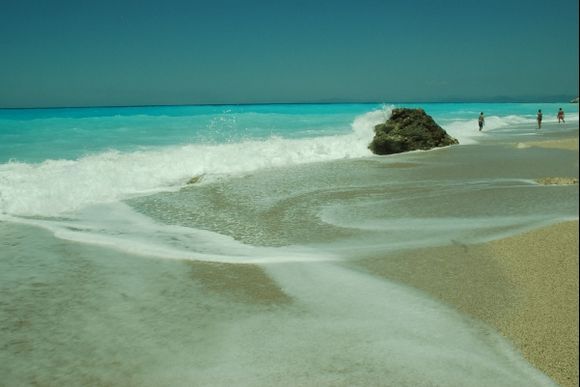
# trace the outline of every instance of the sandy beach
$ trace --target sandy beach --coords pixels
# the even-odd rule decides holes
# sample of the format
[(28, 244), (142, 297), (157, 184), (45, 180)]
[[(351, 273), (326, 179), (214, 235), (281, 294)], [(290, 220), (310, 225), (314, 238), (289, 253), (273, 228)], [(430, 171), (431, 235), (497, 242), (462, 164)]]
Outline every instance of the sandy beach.
[(553, 149), (574, 150), (578, 151), (579, 147), (579, 140), (577, 136), (572, 138), (562, 139), (557, 140), (537, 141), (532, 141), (518, 144), (518, 148), (523, 148), (536, 147)]
[(564, 127), (551, 123), (540, 133), (524, 125), (478, 134), (476, 143), (384, 157), (366, 157), (258, 170), (238, 176), (190, 184), (180, 190), (141, 196), (79, 212), (76, 218), (22, 218), (22, 224), (0, 222), (1, 327), (6, 334), (0, 337), (0, 374), (7, 385), (192, 385), (271, 385), (353, 386), (357, 385), (522, 386), (578, 386), (578, 123)]
[(500, 4), (448, 1), (419, 4), (408, 1), (308, 2), (82, 2), (65, 0), (31, 7), (26, 1), (3, 1), (0, 22), (5, 38), (0, 80), (0, 387), (72, 386), (157, 387), (531, 387), (578, 386), (578, 307), (579, 147), (578, 0), (558, 1), (557, 10), (519, 0)]
[[(457, 243), (449, 246), (413, 250), (360, 261), (361, 265), (373, 273), (411, 286), (424, 291), (465, 313), (494, 327), (504, 336), (508, 338), (535, 367), (541, 370), (562, 386), (578, 386), (579, 380), (578, 368), (579, 328), (578, 312), (579, 266), (578, 261), (579, 247), (577, 220), (560, 223), (491, 242), (469, 245)], [(568, 138), (520, 143), (515, 146), (520, 149), (539, 148), (578, 152), (578, 136)], [(541, 185), (579, 184), (577, 177), (564, 177), (549, 176), (535, 180)]]
[[(413, 249), (355, 262), (373, 274), (423, 291), (464, 313), (491, 326), (510, 341), (530, 363), (562, 386), (578, 386), (578, 320), (578, 220), (573, 220), (554, 224), (490, 242), (474, 244), (455, 243), (447, 246)], [(231, 288), (231, 273), (227, 282), (219, 280), (228, 269), (239, 274), (236, 266), (209, 264), (210, 271), (203, 271), (204, 281), (215, 291), (248, 294), (250, 298), (269, 303), (288, 302), (288, 298), (262, 274), (258, 267), (252, 267), (255, 275), (251, 275), (253, 285), (244, 280), (235, 291)], [(578, 150), (578, 137), (521, 143), (515, 146), (520, 149), (541, 148), (568, 151)], [(565, 177), (548, 176), (536, 179), (541, 186), (578, 184), (578, 178), (570, 176)], [(413, 164), (395, 163), (392, 168), (405, 168)]]
[(563, 386), (578, 386), (578, 221), (559, 224), (500, 240), (478, 245), (455, 245), (444, 247), (417, 250), (389, 256), (382, 259), (371, 259), (361, 263), (372, 272), (420, 289), (472, 316), (493, 326), (510, 339), (530, 362)]
[[(491, 242), (469, 245), (458, 243), (443, 247), (418, 249), (365, 260), (359, 263), (371, 272), (422, 290), (465, 313), (494, 327), (512, 342), (533, 365), (544, 372), (562, 386), (578, 386), (578, 221), (570, 221), (549, 226)], [(531, 141), (515, 144), (518, 149), (538, 148), (568, 151), (578, 151), (578, 136), (540, 141)], [(548, 185), (578, 184), (578, 178), (570, 176), (548, 176), (536, 179), (537, 184)]]

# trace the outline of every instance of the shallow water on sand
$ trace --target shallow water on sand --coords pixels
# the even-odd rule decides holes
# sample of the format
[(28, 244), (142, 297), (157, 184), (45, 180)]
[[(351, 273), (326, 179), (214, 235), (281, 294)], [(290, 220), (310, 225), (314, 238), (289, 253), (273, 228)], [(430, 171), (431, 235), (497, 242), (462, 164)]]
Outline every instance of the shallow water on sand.
[[(547, 377), (530, 366), (515, 349), (488, 326), (468, 318), (416, 289), (368, 274), (356, 262), (367, 257), (389, 257), (389, 252), (441, 245), (478, 243), (564, 220), (578, 218), (578, 185), (542, 186), (535, 179), (554, 176), (578, 178), (578, 151), (521, 146), (521, 142), (577, 137), (577, 112), (572, 127), (548, 122), (541, 131), (534, 130), (534, 104), (486, 104), (488, 119), (484, 132), (475, 131), (480, 104), (437, 104), (427, 106), (441, 124), (466, 145), (383, 157), (371, 156), (367, 148), (373, 125), (384, 120), (389, 110), (379, 106), (347, 105), (133, 108), (1, 112), (0, 190), (0, 385), (239, 386), (337, 385), (452, 386), (518, 386), (553, 385)], [(196, 184), (185, 184), (194, 175), (201, 178)]]
[(543, 187), (533, 180), (548, 176), (566, 176), (574, 173), (577, 153), (537, 148), (517, 149), (512, 145), (475, 145), (388, 157), (314, 164), (259, 172), (228, 180), (188, 187), (177, 192), (160, 194), (128, 201), (134, 208), (161, 223), (204, 229), (228, 236), (247, 244), (262, 246), (308, 245), (324, 244), (325, 249), (347, 244), (353, 247), (346, 257), (358, 254), (367, 246), (376, 244), (383, 250), (424, 244), (445, 243), (458, 238), (470, 242), (485, 241), (502, 229), (517, 231), (577, 215), (578, 205), (573, 199), (578, 186)]
[[(550, 385), (550, 381), (530, 367), (501, 339), (488, 329), (411, 289), (383, 281), (336, 264), (327, 262), (271, 264), (244, 270), (230, 265), (136, 257), (113, 250), (56, 239), (46, 231), (25, 226), (9, 227), (3, 222), (4, 245), (2, 251), (2, 296), (0, 369), (5, 385), (259, 385)], [(38, 256), (36, 244), (41, 244), (45, 254)]]
[[(0, 374), (7, 385), (305, 385), (378, 385), (515, 386), (552, 385), (550, 380), (532, 367), (507, 342), (483, 324), (473, 321), (418, 291), (353, 269), (349, 261), (403, 249), (454, 243), (476, 243), (578, 216), (578, 186), (540, 186), (533, 179), (549, 176), (578, 176), (578, 154), (574, 151), (517, 147), (517, 142), (504, 140), (426, 152), (301, 165), (258, 171), (235, 177), (203, 181), (182, 189), (89, 208), (67, 219), (21, 218), (18, 223), (0, 222), (1, 243), (0, 258)], [(30, 225), (41, 225), (51, 232)]]

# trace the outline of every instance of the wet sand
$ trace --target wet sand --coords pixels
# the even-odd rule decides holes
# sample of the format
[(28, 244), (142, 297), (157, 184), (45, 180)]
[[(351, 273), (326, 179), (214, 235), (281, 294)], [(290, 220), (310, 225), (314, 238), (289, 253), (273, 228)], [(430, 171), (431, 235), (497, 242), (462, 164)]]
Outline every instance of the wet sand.
[(472, 316), (493, 326), (513, 343), (531, 363), (563, 386), (578, 386), (578, 221), (571, 221), (536, 230), (504, 239), (476, 245), (454, 245), (445, 247), (414, 250), (383, 257), (364, 260), (360, 264), (373, 273), (401, 282), (422, 290)]
[(220, 295), (236, 301), (254, 304), (273, 305), (278, 305), (287, 304), (292, 301), (290, 297), (284, 293), (282, 289), (267, 275), (261, 267), (254, 265), (206, 262), (194, 261), (184, 262), (191, 267), (190, 276), (196, 281), (208, 292), (213, 295)]
[[(449, 246), (417, 249), (363, 260), (358, 263), (372, 273), (419, 289), (471, 316), (490, 325), (511, 341), (530, 363), (545, 373), (562, 386), (579, 386), (579, 262), (579, 224), (576, 220), (557, 224), (486, 243), (469, 245), (458, 243)], [(546, 126), (542, 134), (548, 137), (544, 140), (513, 143), (516, 149), (541, 148), (566, 152), (575, 151), (578, 161), (579, 138), (577, 134), (554, 135), (551, 130), (558, 128), (557, 123)], [(548, 175), (534, 180), (540, 185), (567, 185), (578, 184), (577, 169), (575, 175)], [(553, 157), (546, 162), (551, 162), (549, 169), (556, 171), (560, 161)], [(568, 173), (574, 171), (564, 168)]]
[(572, 150), (579, 150), (579, 140), (577, 136), (572, 138), (554, 140), (538, 141), (534, 141), (523, 143), (518, 143), (518, 148), (540, 147), (545, 148), (553, 149)]
[[(518, 148), (541, 147), (539, 148), (553, 149), (578, 151), (579, 147), (579, 137), (573, 137), (571, 138), (542, 141), (535, 141), (518, 144)], [(563, 185), (578, 184), (578, 178), (574, 177), (544, 177), (536, 180), (539, 184), (548, 185)]]
[(536, 182), (543, 185), (567, 185), (578, 184), (578, 180), (577, 178), (569, 177), (544, 177), (546, 178), (542, 178), (536, 179)]
[[(273, 265), (279, 277), (271, 276), (273, 270), (255, 265), (145, 259), (54, 238), (47, 231), (17, 233), (12, 225), (5, 224), (3, 252), (11, 283), (2, 296), (11, 309), (1, 327), (11, 329), (0, 372), (15, 381), (28, 380), (29, 384), (178, 385), (191, 376), (192, 363), (209, 384), (227, 384), (253, 381), (279, 367), (279, 384), (287, 380), (299, 385), (298, 377), (313, 385), (317, 377), (332, 377), (332, 385), (374, 384), (362, 382), (384, 372), (387, 365), (372, 353), (383, 355), (381, 330), (392, 314), (375, 314), (374, 308), (381, 303), (382, 282), (338, 265), (313, 265), (303, 272), (301, 264)], [(578, 221), (562, 223), (488, 243), (419, 248), (344, 264), (361, 265), (373, 274), (416, 288), (501, 332), (533, 365), (564, 386), (578, 386)], [(398, 169), (414, 172), (414, 181), (437, 172), (453, 181), (521, 177), (527, 180), (560, 176), (578, 179), (572, 152), (564, 148), (517, 152), (515, 141), (499, 146), (458, 147), (456, 152), (441, 150), (435, 163), (426, 152), (408, 156), (411, 161), (387, 162), (376, 169), (378, 177), (386, 167), (392, 177)], [(306, 210), (329, 200), (325, 195), (312, 198), (312, 193), (285, 200), (261, 222), (272, 226), (292, 210), (298, 212), (302, 230), (296, 231), (286, 224), (272, 232), (286, 231), (297, 240), (309, 241), (308, 233), (323, 234), (326, 230), (304, 222)], [(464, 371), (468, 378), (484, 383), (475, 376), (476, 367), (459, 370), (442, 363), (430, 368), (451, 375)], [(458, 331), (446, 323), (449, 348), (434, 347), (434, 358), (449, 354)], [(420, 344), (431, 333), (428, 321), (414, 326)], [(363, 195), (349, 189), (332, 193), (331, 198), (354, 199)], [(484, 209), (498, 199), (498, 192), (490, 190), (489, 199), (478, 202)], [(445, 211), (440, 200), (424, 200), (426, 205)], [(317, 312), (315, 318), (303, 314), (305, 303)], [(252, 213), (245, 218), (240, 214), (240, 224), (251, 225)], [(525, 153), (531, 153), (543, 162), (532, 164)], [(249, 186), (256, 182), (251, 177), (238, 180)], [(473, 206), (468, 199), (464, 208), (452, 208), (458, 213)], [(481, 150), (481, 160), (472, 154), (472, 149)], [(245, 225), (243, 238), (254, 231)], [(477, 352), (479, 341), (467, 350)], [(578, 138), (546, 141), (571, 142)], [(553, 188), (532, 187), (540, 192)], [(410, 317), (402, 322), (417, 324)], [(312, 202), (300, 207), (309, 197)], [(230, 220), (234, 212), (225, 212)]]

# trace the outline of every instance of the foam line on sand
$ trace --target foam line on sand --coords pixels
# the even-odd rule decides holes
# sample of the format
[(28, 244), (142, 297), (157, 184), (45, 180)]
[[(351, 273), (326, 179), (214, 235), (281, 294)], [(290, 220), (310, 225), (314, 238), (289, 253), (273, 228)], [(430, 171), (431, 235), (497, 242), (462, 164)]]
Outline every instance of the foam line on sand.
[(364, 260), (359, 263), (374, 273), (409, 285), (422, 290), (470, 315), (491, 325), (511, 341), (534, 366), (547, 374), (562, 386), (577, 386), (579, 381), (578, 370), (579, 327), (578, 312), (578, 220), (557, 224), (499, 240), (477, 245), (457, 244), (445, 247), (420, 249)]

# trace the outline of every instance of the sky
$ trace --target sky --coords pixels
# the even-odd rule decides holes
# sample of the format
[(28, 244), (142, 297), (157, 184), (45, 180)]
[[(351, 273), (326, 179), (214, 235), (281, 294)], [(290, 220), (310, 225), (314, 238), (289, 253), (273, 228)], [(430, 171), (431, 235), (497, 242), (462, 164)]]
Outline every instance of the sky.
[(264, 103), (339, 102), (387, 102), (533, 100), (567, 98), (578, 96), (579, 51), (578, 0), (437, 0), (278, 1), (274, 0), (161, 0), (0, 0), (0, 108), (33, 107)]

